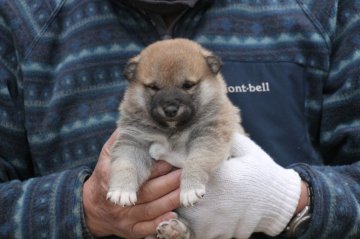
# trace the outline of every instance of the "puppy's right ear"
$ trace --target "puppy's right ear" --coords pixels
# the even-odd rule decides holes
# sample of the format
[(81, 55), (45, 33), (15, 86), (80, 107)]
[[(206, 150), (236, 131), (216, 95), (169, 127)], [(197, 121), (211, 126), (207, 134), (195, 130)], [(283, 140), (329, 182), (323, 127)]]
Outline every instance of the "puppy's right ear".
[(125, 78), (129, 81), (135, 80), (134, 79), (136, 74), (136, 70), (139, 62), (140, 60), (140, 55), (137, 55), (129, 60), (124, 69), (123, 74)]

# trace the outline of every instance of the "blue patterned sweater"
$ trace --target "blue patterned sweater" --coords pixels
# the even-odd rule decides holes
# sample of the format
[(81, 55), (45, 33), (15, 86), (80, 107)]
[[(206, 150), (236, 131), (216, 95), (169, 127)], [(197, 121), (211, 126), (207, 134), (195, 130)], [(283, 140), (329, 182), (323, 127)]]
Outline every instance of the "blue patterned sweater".
[(223, 73), (228, 84), (229, 97), (240, 106), (245, 127), (252, 137), (281, 165), (294, 168), (313, 188), (313, 217), (309, 228), (302, 238), (360, 238), (360, 26), (360, 0), (276, 0), (202, 1), (184, 14), (170, 32), (163, 31), (157, 17), (145, 15), (117, 0), (0, 0), (0, 238), (89, 238), (84, 222), (82, 207), (82, 185), (94, 166), (102, 146), (114, 129), (118, 115), (117, 108), (127, 83), (122, 79), (122, 69), (128, 58), (136, 54), (149, 44), (167, 35), (193, 39), (219, 55), (224, 61)]

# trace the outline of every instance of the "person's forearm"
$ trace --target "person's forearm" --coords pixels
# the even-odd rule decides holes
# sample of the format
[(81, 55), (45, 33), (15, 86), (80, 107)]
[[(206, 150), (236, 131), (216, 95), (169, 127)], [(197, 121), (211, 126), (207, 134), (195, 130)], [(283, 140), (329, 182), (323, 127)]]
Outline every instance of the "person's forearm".
[(1, 206), (0, 221), (0, 227), (6, 228), (6, 230), (0, 230), (0, 238), (40, 238), (46, 235), (51, 238), (83, 238), (82, 202), (81, 197), (82, 185), (85, 178), (90, 172), (86, 168), (77, 168), (79, 169), (70, 170), (42, 177), (35, 178), (24, 181), (15, 180), (6, 182), (0, 184), (0, 202)]

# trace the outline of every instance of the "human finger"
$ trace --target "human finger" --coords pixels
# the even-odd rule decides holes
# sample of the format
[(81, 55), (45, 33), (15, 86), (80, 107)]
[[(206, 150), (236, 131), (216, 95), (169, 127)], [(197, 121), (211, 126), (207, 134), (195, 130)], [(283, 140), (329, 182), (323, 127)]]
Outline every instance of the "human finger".
[(173, 169), (172, 165), (162, 160), (158, 160), (160, 161), (156, 161), (151, 170), (150, 179), (158, 177), (164, 175), (168, 173)]
[(137, 204), (140, 204), (150, 202), (162, 197), (172, 191), (176, 190), (180, 185), (181, 170), (178, 170), (174, 171), (156, 178), (154, 178), (146, 182), (140, 189), (138, 193), (138, 200)]
[(147, 203), (139, 204), (129, 209), (128, 214), (129, 217), (136, 221), (146, 221), (153, 220), (158, 217), (179, 207), (180, 205), (180, 189), (176, 189), (162, 197), (155, 200)]
[(110, 137), (106, 142), (103, 147), (100, 154), (102, 156), (107, 156), (111, 155), (111, 151), (113, 146), (114, 146), (115, 142), (118, 137), (120, 133), (120, 128), (117, 128), (112, 134)]

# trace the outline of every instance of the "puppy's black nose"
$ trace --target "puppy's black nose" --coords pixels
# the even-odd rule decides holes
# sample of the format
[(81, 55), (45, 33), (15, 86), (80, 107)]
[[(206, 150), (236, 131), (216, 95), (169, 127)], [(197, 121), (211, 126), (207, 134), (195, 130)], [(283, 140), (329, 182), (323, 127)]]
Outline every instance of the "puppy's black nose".
[(176, 116), (178, 111), (178, 106), (173, 104), (172, 104), (165, 106), (163, 109), (166, 116), (171, 118)]

